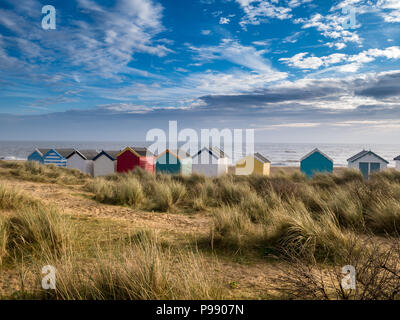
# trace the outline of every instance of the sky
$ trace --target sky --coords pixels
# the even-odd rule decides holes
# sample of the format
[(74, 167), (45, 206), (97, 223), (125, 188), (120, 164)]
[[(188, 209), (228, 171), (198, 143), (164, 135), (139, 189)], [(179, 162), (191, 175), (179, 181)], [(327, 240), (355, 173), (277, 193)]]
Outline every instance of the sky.
[[(328, 1), (306, 0), (84, 0), (55, 1), (23, 0), (0, 0), (0, 140), (69, 140), (137, 141), (144, 140), (147, 130), (168, 127), (168, 121), (178, 121), (178, 129), (225, 128), (255, 129), (256, 142), (398, 143), (400, 136), (400, 0), (350, 0)], [(41, 13), (44, 5), (52, 5), (56, 11), (55, 29), (43, 29), (42, 20), (49, 12)]]

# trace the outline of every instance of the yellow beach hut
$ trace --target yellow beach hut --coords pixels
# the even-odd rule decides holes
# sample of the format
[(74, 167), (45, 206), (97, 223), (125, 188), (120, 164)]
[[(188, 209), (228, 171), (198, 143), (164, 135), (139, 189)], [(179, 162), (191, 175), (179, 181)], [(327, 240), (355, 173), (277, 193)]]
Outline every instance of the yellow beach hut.
[(249, 175), (253, 174), (266, 175), (270, 175), (270, 166), (271, 162), (265, 157), (259, 153), (254, 153), (256, 154), (249, 155), (237, 162), (235, 170), (236, 175)]

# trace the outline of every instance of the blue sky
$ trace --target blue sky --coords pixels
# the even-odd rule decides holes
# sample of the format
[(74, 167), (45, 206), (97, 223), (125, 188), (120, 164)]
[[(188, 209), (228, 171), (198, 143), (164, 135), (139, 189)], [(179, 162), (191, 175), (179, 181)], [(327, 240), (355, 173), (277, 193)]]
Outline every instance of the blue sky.
[[(305, 0), (117, 0), (113, 1), (77, 0), (64, 1), (0, 0), (0, 139), (125, 140), (143, 140), (147, 130), (155, 127), (166, 128), (169, 120), (177, 120), (180, 128), (255, 128), (256, 140), (270, 142), (327, 142), (396, 143), (400, 136), (400, 0), (351, 0), (329, 1)], [(53, 5), (56, 9), (56, 30), (44, 30), (41, 26), (43, 5)], [(356, 23), (350, 26), (347, 12), (344, 7), (355, 13)]]

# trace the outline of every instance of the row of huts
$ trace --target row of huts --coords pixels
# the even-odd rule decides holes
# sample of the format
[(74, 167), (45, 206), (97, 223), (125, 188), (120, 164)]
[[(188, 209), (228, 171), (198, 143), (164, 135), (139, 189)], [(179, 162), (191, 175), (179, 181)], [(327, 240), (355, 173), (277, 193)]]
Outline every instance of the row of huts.
[[(130, 171), (138, 167), (150, 172), (190, 175), (192, 173), (204, 174), (206, 176), (217, 176), (227, 173), (231, 164), (229, 159), (223, 151), (215, 147), (205, 147), (192, 156), (180, 150), (166, 150), (155, 157), (146, 147), (127, 147), (119, 151), (106, 151), (67, 149), (35, 149), (28, 157), (28, 161), (37, 161), (44, 164), (54, 164), (61, 167), (74, 168), (96, 177), (111, 174), (116, 172), (121, 173)], [(348, 167), (359, 169), (366, 179), (373, 172), (386, 169), (389, 162), (372, 151), (363, 151), (348, 159)], [(300, 170), (309, 177), (321, 172), (333, 172), (334, 161), (319, 149), (315, 149), (302, 158), (300, 162)], [(271, 161), (259, 153), (246, 156), (236, 163), (234, 172), (239, 175), (247, 175), (254, 174), (269, 175)], [(400, 156), (395, 159), (397, 168), (400, 169)]]
[(127, 147), (123, 150), (119, 151), (106, 151), (67, 149), (35, 149), (28, 157), (28, 161), (36, 161), (45, 164), (54, 164), (61, 167), (74, 168), (96, 177), (111, 174), (116, 172), (120, 173), (127, 172), (139, 167), (149, 172), (160, 172), (164, 173), (189, 175), (193, 172), (210, 176), (217, 176), (227, 173), (229, 164), (228, 158), (223, 151), (214, 147), (204, 148), (200, 150), (193, 156), (180, 150), (175, 151), (167, 149), (162, 153), (156, 156), (150, 152), (147, 148), (141, 147)]

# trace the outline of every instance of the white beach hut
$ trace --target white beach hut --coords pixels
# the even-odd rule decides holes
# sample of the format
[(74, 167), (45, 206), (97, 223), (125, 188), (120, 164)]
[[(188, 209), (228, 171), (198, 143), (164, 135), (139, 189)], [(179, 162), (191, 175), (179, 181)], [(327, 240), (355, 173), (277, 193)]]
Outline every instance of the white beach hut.
[(95, 177), (99, 176), (103, 176), (115, 173), (116, 171), (117, 161), (117, 157), (120, 152), (121, 151), (104, 151), (104, 150), (99, 153), (93, 159), (93, 176)]
[(93, 176), (93, 159), (97, 156), (99, 152), (95, 150), (74, 150), (74, 152), (67, 157), (67, 168), (73, 169), (77, 169), (83, 172), (84, 173), (89, 174)]
[(224, 152), (219, 149), (215, 147), (205, 147), (192, 157), (192, 173), (204, 174), (206, 176), (210, 177), (217, 176), (228, 173), (229, 159)]
[(364, 150), (359, 153), (348, 159), (348, 167), (351, 168), (358, 169), (363, 173), (364, 178), (368, 179), (369, 175), (373, 172), (380, 171), (386, 169), (389, 162), (373, 152)]
[(400, 170), (400, 156), (399, 156), (395, 158), (394, 159), (394, 160), (396, 164), (396, 169), (399, 170)]

